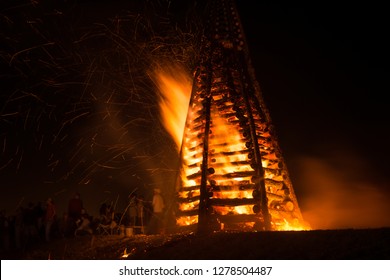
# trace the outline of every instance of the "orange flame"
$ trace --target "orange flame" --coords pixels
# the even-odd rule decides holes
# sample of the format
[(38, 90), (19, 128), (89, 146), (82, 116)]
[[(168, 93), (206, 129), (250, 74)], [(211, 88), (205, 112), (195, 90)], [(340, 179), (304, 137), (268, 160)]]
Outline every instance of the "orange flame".
[(171, 65), (166, 65), (158, 67), (154, 70), (152, 79), (154, 80), (160, 92), (160, 99), (159, 103), (160, 109), (160, 115), (164, 126), (175, 142), (179, 152), (180, 150), (186, 118), (188, 110), (192, 86), (192, 77), (186, 72), (184, 68), (176, 64)]
[[(174, 64), (157, 67), (153, 72), (153, 78), (160, 92), (159, 104), (162, 123), (175, 142), (182, 157), (183, 167), (180, 171), (182, 189), (178, 193), (179, 197), (187, 201), (179, 204), (179, 209), (192, 214), (192, 216), (181, 216), (177, 218), (176, 223), (183, 226), (198, 223), (198, 216), (195, 211), (199, 208), (200, 189), (196, 187), (200, 185), (200, 174), (202, 170), (202, 141), (195, 123), (189, 122), (186, 127), (187, 116), (191, 119), (201, 105), (196, 103), (190, 104), (192, 85), (192, 79), (181, 66)], [(214, 172), (212, 178), (214, 184), (222, 188), (218, 191), (214, 191), (212, 199), (253, 199), (253, 190), (241, 187), (250, 184), (252, 178), (251, 167), (245, 142), (237, 125), (228, 118), (221, 117), (217, 107), (211, 107), (211, 129), (209, 141), (210, 152), (209, 163), (213, 168)], [(273, 218), (272, 224), (275, 230), (302, 230), (309, 229), (307, 225), (302, 225), (298, 219), (296, 221), (286, 216), (283, 212), (292, 212), (295, 206), (292, 202), (280, 200), (282, 188), (283, 174), (272, 170), (277, 170), (276, 154), (268, 153), (262, 159), (262, 164), (265, 169), (264, 177), (269, 198), (276, 197), (277, 204), (273, 204), (274, 210), (270, 211)], [(255, 215), (253, 203), (246, 205), (216, 205), (212, 206), (215, 213), (222, 216), (233, 214), (238, 215)], [(253, 224), (243, 222), (242, 227), (252, 228)], [(263, 137), (271, 137), (267, 132), (260, 132)], [(268, 149), (270, 144), (266, 141), (263, 145)], [(225, 102), (226, 106), (234, 106), (231, 102)], [(219, 99), (218, 95), (213, 95), (213, 99)], [(269, 207), (273, 203), (270, 198)], [(221, 230), (225, 227), (221, 222)], [(182, 148), (183, 138), (185, 143)]]

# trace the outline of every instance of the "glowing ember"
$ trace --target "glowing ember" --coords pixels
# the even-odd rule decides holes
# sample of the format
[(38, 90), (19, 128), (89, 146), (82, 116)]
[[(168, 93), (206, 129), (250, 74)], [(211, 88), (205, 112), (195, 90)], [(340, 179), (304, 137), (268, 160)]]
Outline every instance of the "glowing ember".
[(122, 256), (120, 257), (124, 258), (126, 258), (130, 255), (127, 253), (127, 248), (125, 248)]
[(122, 258), (127, 258), (132, 255), (136, 252), (136, 248), (134, 248), (129, 252), (128, 253), (127, 248), (125, 248), (123, 253), (121, 257)]

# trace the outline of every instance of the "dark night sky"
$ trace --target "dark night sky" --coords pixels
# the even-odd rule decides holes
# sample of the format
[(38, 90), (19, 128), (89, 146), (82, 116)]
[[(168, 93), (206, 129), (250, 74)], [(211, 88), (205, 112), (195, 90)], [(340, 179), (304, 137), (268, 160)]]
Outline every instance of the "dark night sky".
[[(109, 40), (100, 34), (116, 29), (112, 19), (119, 14), (130, 22), (140, 10), (138, 1), (58, 1), (51, 5), (48, 1), (38, 1), (34, 6), (28, 1), (18, 1), (29, 5), (15, 5), (12, 1), (8, 1), (0, 12), (3, 28), (2, 38), (5, 48), (1, 51), (3, 79), (1, 122), (1, 141), (3, 146), (0, 164), (0, 175), (3, 192), (2, 203), (12, 214), (14, 205), (53, 196), (59, 204), (64, 204), (74, 190), (79, 191), (93, 213), (97, 201), (123, 199), (136, 185), (147, 197), (155, 184), (168, 184), (175, 163), (165, 158), (174, 156), (172, 144), (156, 122), (144, 119), (156, 117), (155, 105), (145, 106), (150, 100), (130, 90), (131, 86), (141, 88), (149, 86), (129, 80), (138, 78), (137, 66), (131, 75), (123, 75), (119, 69), (129, 67), (122, 61), (129, 57), (143, 65), (143, 61), (134, 54), (141, 48), (133, 49), (114, 36)], [(269, 109), (300, 205), (305, 217), (317, 228), (390, 226), (390, 218), (386, 216), (390, 209), (389, 140), (387, 105), (389, 67), (389, 45), (386, 41), (388, 22), (384, 7), (365, 4), (343, 5), (287, 6), (269, 2), (256, 2), (256, 8), (248, 1), (237, 1), (252, 60), (265, 101)], [(181, 2), (171, 1), (170, 11), (187, 24), (186, 28), (194, 30), (188, 19), (192, 11)], [(104, 118), (107, 108), (113, 112), (121, 112)], [(152, 21), (166, 22), (166, 17), (155, 17)], [(108, 50), (102, 57), (94, 55), (100, 50)], [(132, 127), (131, 137), (124, 131)], [(144, 28), (140, 19), (138, 32)], [(126, 97), (126, 91), (130, 91), (132, 98)], [(137, 109), (142, 108), (142, 113), (138, 116)], [(116, 161), (119, 154), (122, 161)]]
[(344, 227), (389, 225), (389, 219), (386, 214), (389, 210), (390, 187), (389, 166), (389, 122), (387, 94), (389, 93), (389, 55), (387, 51), (390, 47), (385, 35), (389, 24), (384, 7), (357, 3), (352, 4), (288, 6), (260, 2), (258, 9), (247, 9), (242, 2), (239, 7), (252, 58), (264, 96), (277, 131), (282, 149), (303, 211), (315, 227)]

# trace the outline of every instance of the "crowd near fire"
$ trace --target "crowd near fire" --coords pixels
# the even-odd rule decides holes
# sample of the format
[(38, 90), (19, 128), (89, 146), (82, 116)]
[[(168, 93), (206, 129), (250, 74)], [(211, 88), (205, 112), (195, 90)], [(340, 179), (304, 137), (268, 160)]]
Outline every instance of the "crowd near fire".
[[(157, 19), (146, 11), (142, 18), (129, 14), (118, 16), (88, 32), (81, 27), (76, 28), (71, 15), (72, 9), (64, 4), (62, 13), (54, 13), (52, 7), (29, 4), (34, 8), (26, 12), (27, 21), (17, 25), (18, 7), (9, 7), (9, 28), (5, 31), (11, 34), (13, 28), (21, 34), (31, 33), (31, 43), (22, 36), (16, 40), (6, 36), (10, 53), (2, 52), (2, 58), (8, 62), (11, 97), (6, 99), (2, 114), (8, 133), (2, 135), (4, 158), (2, 170), (39, 170), (38, 162), (45, 165), (40, 173), (49, 172), (39, 182), (52, 186), (47, 197), (57, 203), (61, 196), (71, 193), (69, 186), (75, 183), (76, 187), (96, 187), (104, 176), (104, 181), (125, 183), (130, 192), (139, 189), (143, 195), (148, 196), (151, 204), (152, 189), (161, 189), (165, 197), (165, 220), (173, 219), (174, 226), (165, 221), (166, 230), (154, 231), (159, 233), (175, 231), (184, 232), (309, 230), (310, 226), (303, 219), (271, 119), (255, 76), (241, 23), (233, 0), (209, 1), (202, 12), (202, 19), (193, 33), (180, 33), (177, 28), (164, 28), (170, 22), (162, 17)], [(109, 218), (117, 224), (96, 227), (86, 233), (95, 233), (98, 228), (104, 232), (124, 234), (125, 229), (120, 229), (126, 209)], [(175, 159), (168, 158), (161, 147), (168, 147), (167, 141), (161, 140), (157, 112), (176, 149)], [(57, 38), (54, 31), (47, 28), (49, 22), (55, 18), (58, 30), (69, 26), (70, 35)], [(161, 21), (156, 24), (168, 34), (156, 36), (151, 20)], [(27, 149), (21, 139), (32, 139), (31, 149)], [(94, 39), (103, 42), (101, 49), (95, 48)], [(129, 30), (138, 24), (139, 28), (128, 38)], [(12, 130), (14, 122), (22, 125), (22, 130)], [(24, 83), (14, 83), (12, 79), (21, 79)], [(87, 199), (93, 200), (93, 195), (83, 195)], [(178, 162), (178, 166), (168, 166), (172, 162)], [(168, 174), (161, 165), (167, 165)]]

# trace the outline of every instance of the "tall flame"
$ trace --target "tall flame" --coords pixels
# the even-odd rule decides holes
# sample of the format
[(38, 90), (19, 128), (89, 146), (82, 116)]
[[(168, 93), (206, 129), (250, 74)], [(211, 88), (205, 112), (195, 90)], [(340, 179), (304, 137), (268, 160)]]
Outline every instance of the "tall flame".
[(160, 96), (159, 104), (160, 108), (160, 115), (164, 126), (175, 142), (179, 152), (181, 146), (186, 118), (188, 110), (192, 86), (192, 78), (182, 66), (174, 64), (155, 67), (152, 78), (156, 84), (159, 90)]
[[(239, 124), (240, 119), (236, 115), (233, 101), (224, 100), (228, 95), (225, 87), (219, 85), (216, 78), (215, 81), (219, 87), (212, 88), (212, 99), (213, 103), (210, 108), (210, 134), (208, 138), (208, 151), (207, 165), (211, 170), (207, 180), (208, 188), (212, 189), (211, 196), (213, 213), (221, 219), (221, 229), (226, 227), (222, 220), (227, 221), (233, 217), (242, 216), (234, 221), (243, 229), (253, 229), (255, 223), (252, 216), (256, 216), (257, 203), (254, 198), (253, 168), (251, 164), (250, 150), (243, 130)], [(159, 90), (160, 96), (159, 104), (162, 123), (175, 142), (181, 155), (182, 166), (180, 170), (180, 187), (177, 192), (179, 199), (178, 207), (185, 215), (178, 215), (176, 221), (179, 226), (186, 226), (198, 223), (198, 212), (200, 205), (200, 190), (202, 174), (203, 154), (202, 136), (204, 131), (200, 128), (203, 124), (201, 117), (203, 105), (196, 99), (190, 104), (192, 85), (192, 79), (181, 65), (172, 64), (157, 67), (154, 69), (152, 78)], [(264, 177), (268, 200), (268, 208), (272, 217), (272, 226), (274, 230), (297, 230), (308, 229), (301, 222), (296, 213), (295, 205), (285, 188), (287, 183), (284, 177), (284, 171), (279, 168), (279, 161), (274, 151), (270, 147), (272, 142), (270, 133), (261, 128), (264, 124), (256, 119), (260, 144), (264, 151), (261, 163), (265, 171)], [(216, 105), (218, 101), (224, 106)]]

